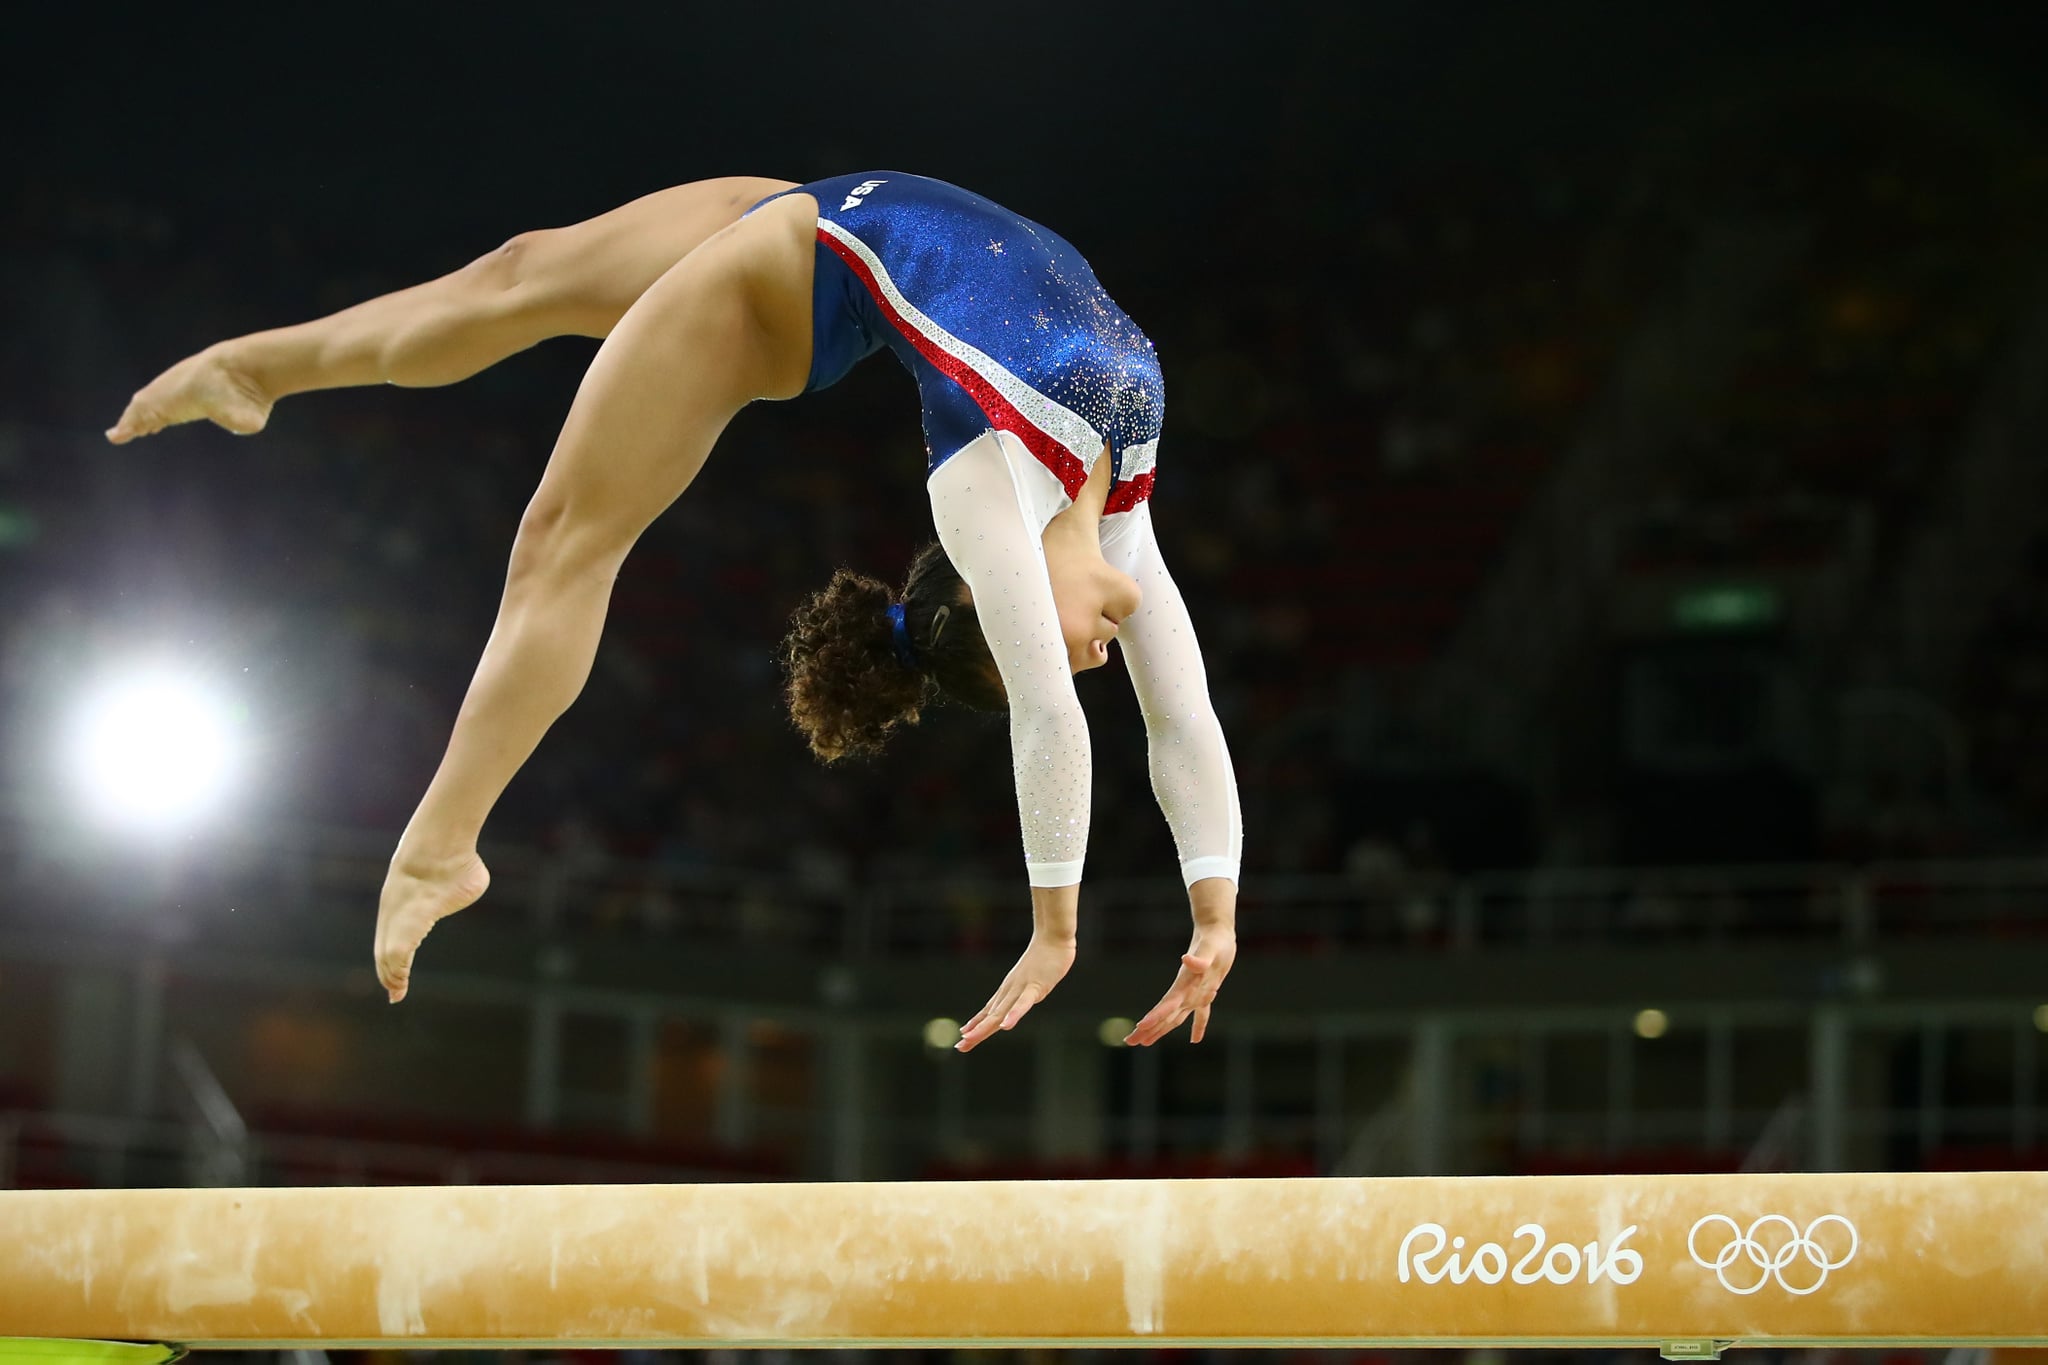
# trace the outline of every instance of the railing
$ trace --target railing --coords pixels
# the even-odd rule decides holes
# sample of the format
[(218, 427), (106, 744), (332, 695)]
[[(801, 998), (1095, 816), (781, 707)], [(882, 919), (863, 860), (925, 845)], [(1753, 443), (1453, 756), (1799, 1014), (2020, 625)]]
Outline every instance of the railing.
[[(1447, 1168), (1469, 1171), (1687, 1169), (1797, 1170), (1806, 1162), (1803, 1104), (1796, 1097), (1775, 1109), (1735, 1108), (1712, 1114), (1702, 1106), (1602, 1112), (1464, 1113), (1445, 1129)], [(236, 1183), (261, 1186), (404, 1184), (614, 1183), (759, 1179), (763, 1176), (684, 1164), (311, 1134), (263, 1132), (249, 1135)], [(1095, 1157), (1067, 1162), (1063, 1174), (1132, 1164), (1266, 1170), (1279, 1163), (1342, 1174), (1403, 1174), (1410, 1116), (1398, 1101), (1374, 1113), (1247, 1115), (1234, 1143), (1224, 1115), (1100, 1115), (1093, 1121), (1100, 1144)], [(0, 1187), (190, 1186), (210, 1183), (208, 1170), (195, 1166), (192, 1126), (170, 1121), (12, 1110), (0, 1112)], [(1844, 1117), (1861, 1165), (1882, 1169), (1940, 1165), (2028, 1166), (2047, 1156), (2048, 1107), (2018, 1103), (1985, 1107), (1852, 1108)], [(1014, 1115), (964, 1117), (949, 1133), (928, 1118), (909, 1122), (874, 1113), (866, 1126), (876, 1169), (964, 1174), (1032, 1165), (1023, 1125)], [(1331, 1139), (1347, 1132), (1355, 1138), (1333, 1161)]]
[[(1753, 867), (1551, 870), (1455, 877), (1439, 875), (1267, 877), (1250, 870), (1240, 904), (1239, 935), (1268, 952), (1402, 947), (1450, 952), (1577, 945), (1680, 945), (1799, 940), (1861, 946), (1884, 940), (2000, 937), (2048, 939), (2048, 859)], [(1023, 878), (939, 877), (855, 886), (819, 885), (786, 875), (727, 869), (675, 869), (623, 859), (572, 863), (529, 848), (487, 849), (498, 913), (522, 910), (531, 931), (676, 936), (690, 942), (855, 957), (992, 952), (1011, 946), (1023, 896)], [(147, 856), (116, 851), (74, 829), (19, 819), (0, 822), (0, 883), (11, 890), (0, 916), (16, 920), (99, 908), (161, 936), (179, 936), (178, 915), (220, 906), (261, 908), (272, 921), (337, 905), (374, 906), (388, 857), (388, 836), (290, 829)], [(1150, 948), (1186, 937), (1186, 896), (1171, 875), (1143, 880), (1089, 882), (1082, 930), (1097, 949)]]
[[(542, 1153), (463, 1149), (401, 1142), (295, 1134), (259, 1133), (247, 1137), (244, 1165), (234, 1173), (237, 1183), (262, 1186), (397, 1184), (525, 1184), (690, 1181), (721, 1182), (744, 1178), (726, 1170)], [(61, 1186), (94, 1187), (201, 1185), (211, 1183), (210, 1171), (193, 1166), (194, 1134), (189, 1125), (157, 1120), (10, 1110), (0, 1112), (0, 1188)]]
[[(1186, 1174), (1219, 1173), (1240, 1169), (1271, 1173), (1289, 1161), (1300, 1172), (1358, 1176), (1410, 1175), (1411, 1113), (1397, 1103), (1372, 1113), (1247, 1116), (1234, 1143), (1225, 1115), (1131, 1117), (1106, 1113), (1089, 1120), (1096, 1140), (1093, 1156), (1036, 1160), (1025, 1125), (1014, 1116), (970, 1118), (942, 1136), (929, 1119), (903, 1125), (874, 1114), (866, 1121), (867, 1169), (897, 1172), (1081, 1174), (1136, 1166)], [(1453, 1116), (1444, 1128), (1439, 1171), (1474, 1174), (1688, 1171), (1796, 1171), (1810, 1168), (1804, 1102), (1795, 1098), (1777, 1107), (1733, 1107), (1714, 1114), (1703, 1105), (1608, 1112), (1468, 1113)], [(1943, 1110), (1931, 1128), (1927, 1109), (1852, 1109), (1844, 1116), (1856, 1165), (1873, 1169), (1910, 1169), (1958, 1164), (2026, 1167), (2044, 1156), (2034, 1135), (2048, 1136), (2048, 1109), (2004, 1107)], [(1332, 1131), (1351, 1140), (1331, 1148)]]

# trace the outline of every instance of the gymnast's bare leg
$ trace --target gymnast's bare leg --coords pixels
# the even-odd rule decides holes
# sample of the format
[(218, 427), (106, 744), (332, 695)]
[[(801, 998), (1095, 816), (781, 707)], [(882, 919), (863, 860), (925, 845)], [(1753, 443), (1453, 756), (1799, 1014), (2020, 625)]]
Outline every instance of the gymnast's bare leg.
[(455, 383), (543, 340), (567, 334), (603, 338), (650, 286), (693, 249), (735, 222), (751, 203), (792, 185), (787, 181), (738, 177), (697, 182), (657, 192), (570, 227), (525, 232), (457, 271), (314, 321), (221, 342), (175, 365), (137, 392), (107, 436), (118, 445), (180, 423), (207, 420), (242, 435), (261, 431), (276, 400), (304, 391), (385, 383), (411, 388)]
[(802, 195), (780, 200), (741, 222), (743, 208), (787, 181), (705, 182), (646, 200), (564, 232), (572, 239), (521, 238), (464, 271), (305, 325), (225, 343), (179, 364), (139, 393), (108, 436), (118, 442), (201, 417), (242, 432), (260, 430), (275, 399), (290, 392), (376, 382), (450, 384), (552, 334), (605, 335), (516, 537), (497, 621), (458, 717), (443, 761), (395, 851), (380, 901), (375, 952), (379, 976), (394, 1003), (405, 996), (414, 954), (433, 924), (478, 899), (489, 883), (475, 846), (484, 820), (511, 777), (586, 682), (617, 570), (640, 532), (688, 485), (731, 416), (752, 399), (795, 396), (809, 369), (810, 281), (816, 205)]

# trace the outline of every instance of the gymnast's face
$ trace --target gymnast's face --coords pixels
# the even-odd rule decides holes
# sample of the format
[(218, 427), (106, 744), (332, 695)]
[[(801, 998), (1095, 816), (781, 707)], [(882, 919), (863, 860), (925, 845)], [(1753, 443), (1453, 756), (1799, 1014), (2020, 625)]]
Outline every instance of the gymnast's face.
[(1106, 664), (1109, 644), (1116, 637), (1122, 622), (1138, 609), (1141, 593), (1135, 580), (1100, 559), (1081, 564), (1071, 575), (1052, 574), (1062, 633), (1072, 671), (1077, 674)]
[[(1070, 559), (1048, 556), (1048, 570), (1070, 669), (1075, 674), (1103, 666), (1107, 662), (1109, 642), (1116, 638), (1121, 623), (1137, 610), (1142, 595), (1135, 580), (1096, 556)], [(962, 585), (963, 599), (971, 604), (973, 595)]]

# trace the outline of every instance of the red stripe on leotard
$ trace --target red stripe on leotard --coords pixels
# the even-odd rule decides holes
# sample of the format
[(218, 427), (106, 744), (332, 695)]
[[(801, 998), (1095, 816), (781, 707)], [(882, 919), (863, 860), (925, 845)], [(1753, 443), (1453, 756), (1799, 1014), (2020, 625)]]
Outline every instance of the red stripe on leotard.
[(1077, 497), (1088, 476), (1088, 469), (1074, 453), (1027, 418), (968, 363), (940, 348), (896, 311), (863, 258), (821, 228), (817, 236), (856, 274), (890, 323), (934, 366), (968, 393), (987, 416), (994, 428), (1012, 432), (1060, 481), (1070, 499)]
[(1104, 515), (1129, 511), (1148, 499), (1151, 494), (1155, 478), (1155, 472), (1149, 471), (1128, 481), (1115, 485), (1105, 500)]

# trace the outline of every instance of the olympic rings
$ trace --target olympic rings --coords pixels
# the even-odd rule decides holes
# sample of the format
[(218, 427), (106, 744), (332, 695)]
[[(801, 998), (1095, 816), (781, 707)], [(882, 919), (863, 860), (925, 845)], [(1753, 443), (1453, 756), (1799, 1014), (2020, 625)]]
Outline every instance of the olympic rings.
[[(1803, 1232), (1789, 1217), (1773, 1214), (1760, 1217), (1745, 1231), (1731, 1217), (1714, 1213), (1698, 1220), (1688, 1234), (1688, 1250), (1696, 1264), (1713, 1271), (1724, 1289), (1738, 1295), (1754, 1294), (1773, 1278), (1787, 1293), (1802, 1296), (1816, 1292), (1826, 1281), (1829, 1272), (1847, 1265), (1861, 1245), (1854, 1225), (1841, 1215), (1827, 1214), (1814, 1219)], [(1701, 1255), (1697, 1245), (1697, 1235), (1708, 1223), (1725, 1223), (1731, 1237), (1711, 1260)], [(1849, 1234), (1849, 1248), (1836, 1260), (1813, 1237), (1827, 1223), (1839, 1223)], [(1786, 1280), (1783, 1270), (1801, 1256), (1819, 1272), (1814, 1283), (1800, 1288)], [(1760, 1271), (1757, 1280), (1743, 1288), (1730, 1281), (1727, 1271), (1743, 1256)], [(1788, 1236), (1774, 1251), (1767, 1251), (1758, 1234), (1769, 1225), (1782, 1225)]]

